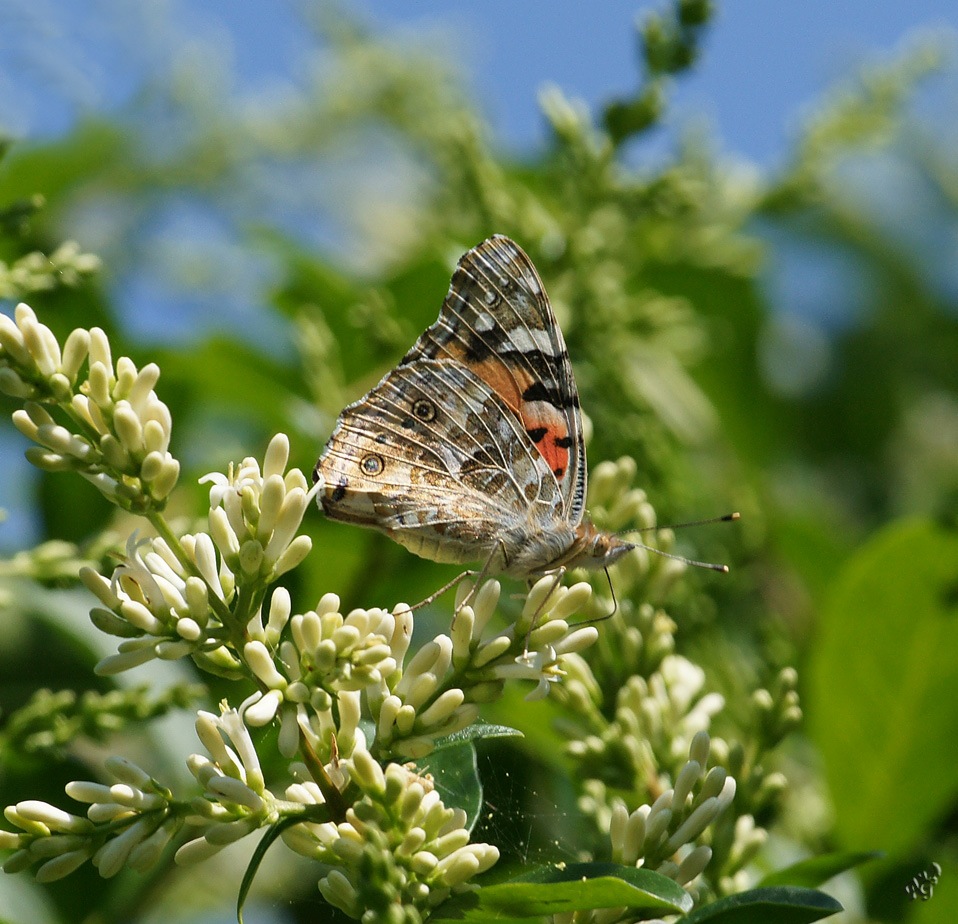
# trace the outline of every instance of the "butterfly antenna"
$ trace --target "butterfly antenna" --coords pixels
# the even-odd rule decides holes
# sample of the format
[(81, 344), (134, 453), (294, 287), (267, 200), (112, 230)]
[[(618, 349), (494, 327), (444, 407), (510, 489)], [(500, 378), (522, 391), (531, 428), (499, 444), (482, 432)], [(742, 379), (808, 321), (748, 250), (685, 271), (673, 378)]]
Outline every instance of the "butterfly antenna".
[(742, 515), (738, 512), (733, 512), (724, 515), (674, 524), (669, 524), (632, 528), (621, 531), (616, 535), (624, 535), (628, 533), (636, 533), (649, 532), (667, 529), (674, 530), (713, 524), (721, 522), (730, 522), (739, 520)]
[(663, 557), (678, 561), (690, 566), (698, 567), (722, 573), (729, 573), (729, 569), (728, 565), (702, 561), (692, 559), (637, 542), (636, 546)]
[[(730, 522), (740, 520), (740, 512), (733, 512), (725, 515), (668, 525), (644, 527), (626, 530), (616, 535), (623, 535), (629, 533), (639, 533), (669, 529), (673, 530), (722, 522)], [(636, 543), (637, 546), (660, 556), (681, 562), (687, 565), (723, 573), (729, 573), (728, 565), (695, 560), (640, 543)]]

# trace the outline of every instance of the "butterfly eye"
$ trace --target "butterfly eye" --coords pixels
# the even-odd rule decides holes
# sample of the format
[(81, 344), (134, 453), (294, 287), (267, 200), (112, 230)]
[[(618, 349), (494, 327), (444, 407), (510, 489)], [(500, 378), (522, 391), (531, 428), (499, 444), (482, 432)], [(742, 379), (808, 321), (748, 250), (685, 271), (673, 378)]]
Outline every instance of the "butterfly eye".
[(414, 402), (412, 410), (415, 417), (425, 422), (430, 422), (436, 418), (436, 406), (430, 401), (426, 399), (419, 399)]
[(361, 461), (360, 466), (363, 472), (368, 475), (378, 475), (384, 470), (384, 462), (381, 456), (372, 454), (365, 456)]

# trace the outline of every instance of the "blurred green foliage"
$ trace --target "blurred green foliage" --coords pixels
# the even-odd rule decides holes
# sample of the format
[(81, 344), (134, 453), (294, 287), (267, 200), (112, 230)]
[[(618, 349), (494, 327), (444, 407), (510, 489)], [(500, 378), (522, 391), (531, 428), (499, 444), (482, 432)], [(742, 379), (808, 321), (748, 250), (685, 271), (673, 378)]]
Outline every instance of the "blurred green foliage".
[[(0, 166), (0, 258), (7, 266), (91, 228), (79, 245), (103, 259), (103, 273), (74, 287), (32, 290), (29, 302), (61, 338), (74, 326), (103, 325), (119, 351), (162, 366), (161, 393), (174, 414), (174, 450), (190, 474), (170, 510), (188, 515), (203, 494), (195, 477), (262, 448), (275, 430), (290, 433), (296, 465), (309, 471), (341, 408), (374, 384), (436, 315), (454, 258), (493, 231), (511, 235), (530, 253), (546, 283), (570, 349), (591, 430), (591, 461), (631, 454), (660, 517), (669, 521), (742, 509), (741, 527), (704, 529), (681, 537), (695, 556), (731, 563), (732, 576), (693, 575), (671, 607), (681, 651), (704, 668), (741, 719), (749, 692), (786, 664), (797, 665), (810, 723), (783, 760), (795, 785), (775, 830), (789, 855), (828, 848), (887, 851), (885, 865), (865, 880), (861, 919), (905, 920), (909, 878), (934, 859), (954, 882), (958, 720), (954, 627), (958, 575), (958, 301), (953, 250), (958, 220), (958, 160), (909, 106), (915, 86), (946, 64), (943, 46), (931, 38), (868, 66), (816, 105), (795, 142), (791, 160), (773, 176), (719, 155), (702, 136), (688, 136), (664, 167), (639, 167), (644, 136), (667, 106), (667, 77), (693, 65), (707, 4), (684, 2), (643, 26), (644, 78), (638, 89), (595, 114), (551, 88), (541, 98), (551, 137), (543, 149), (519, 160), (500, 153), (448, 66), (426, 50), (400, 45), (338, 15), (312, 23), (321, 69), (266, 108), (229, 105), (227, 83), (195, 58), (144, 90), (129, 111), (108, 122), (90, 118), (57, 143), (14, 146)], [(381, 537), (314, 518), (312, 559), (290, 577), (306, 600), (335, 589), (348, 607), (421, 599), (455, 572), (414, 558)], [(24, 704), (57, 664), (58, 686), (87, 690), (96, 650), (78, 602), (51, 608), (26, 592), (7, 605), (0, 642), (0, 701), (4, 714)], [(531, 738), (497, 744), (496, 761), (518, 774), (487, 779), (489, 800), (518, 805), (505, 848), (519, 854), (550, 839), (535, 823), (529, 799), (573, 811), (556, 768)], [(41, 536), (101, 547), (103, 530), (129, 531), (79, 478), (44, 474), (32, 483)], [(2, 798), (55, 797), (78, 754), (66, 748), (47, 765), (48, 780), (5, 766)], [(803, 314), (776, 300), (774, 270), (797, 252), (812, 291), (834, 299)], [(227, 244), (218, 252), (202, 236), (178, 241), (158, 231), (168, 210), (184, 205), (211, 217)], [(199, 307), (187, 319), (131, 316), (127, 293), (145, 278), (158, 304), (179, 299)], [(50, 890), (62, 920), (76, 920), (100, 902), (105, 885), (90, 875), (78, 900), (74, 880)], [(943, 921), (958, 915), (953, 887), (920, 910)], [(848, 290), (822, 289), (818, 273), (837, 265)], [(929, 227), (952, 247), (915, 245)], [(289, 913), (313, 920), (315, 897)], [(276, 875), (277, 894), (289, 889), (295, 871)], [(218, 296), (237, 311), (206, 312)], [(317, 230), (337, 247), (316, 246)]]

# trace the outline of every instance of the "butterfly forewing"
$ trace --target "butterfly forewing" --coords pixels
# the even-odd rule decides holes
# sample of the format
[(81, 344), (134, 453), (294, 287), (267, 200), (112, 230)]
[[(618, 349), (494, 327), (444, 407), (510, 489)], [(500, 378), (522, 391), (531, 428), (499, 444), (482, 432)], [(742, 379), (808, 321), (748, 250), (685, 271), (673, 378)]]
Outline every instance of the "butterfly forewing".
[(421, 356), (444, 357), (465, 364), (494, 390), (521, 421), (526, 434), (549, 466), (561, 490), (564, 517), (575, 526), (583, 516), (586, 485), (586, 467), (578, 395), (566, 346), (542, 283), (530, 259), (516, 243), (498, 234), (466, 253), (459, 262), (437, 322), (426, 331), (402, 362), (410, 362)]

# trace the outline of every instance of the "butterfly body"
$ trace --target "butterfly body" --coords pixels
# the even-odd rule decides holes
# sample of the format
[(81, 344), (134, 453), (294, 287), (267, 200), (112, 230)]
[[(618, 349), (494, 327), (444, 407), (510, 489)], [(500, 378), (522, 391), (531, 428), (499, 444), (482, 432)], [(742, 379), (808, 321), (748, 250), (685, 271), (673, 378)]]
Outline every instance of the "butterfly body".
[(565, 345), (542, 284), (528, 256), (510, 239), (495, 235), (461, 257), (439, 317), (400, 362), (367, 395), (344, 410), (315, 468), (314, 479), (323, 481), (319, 499), (327, 517), (378, 529), (416, 554), (434, 561), (456, 563), (482, 562), (489, 572), (530, 579), (563, 567), (605, 567), (634, 546), (598, 529), (585, 517), (586, 463), (578, 395)]

